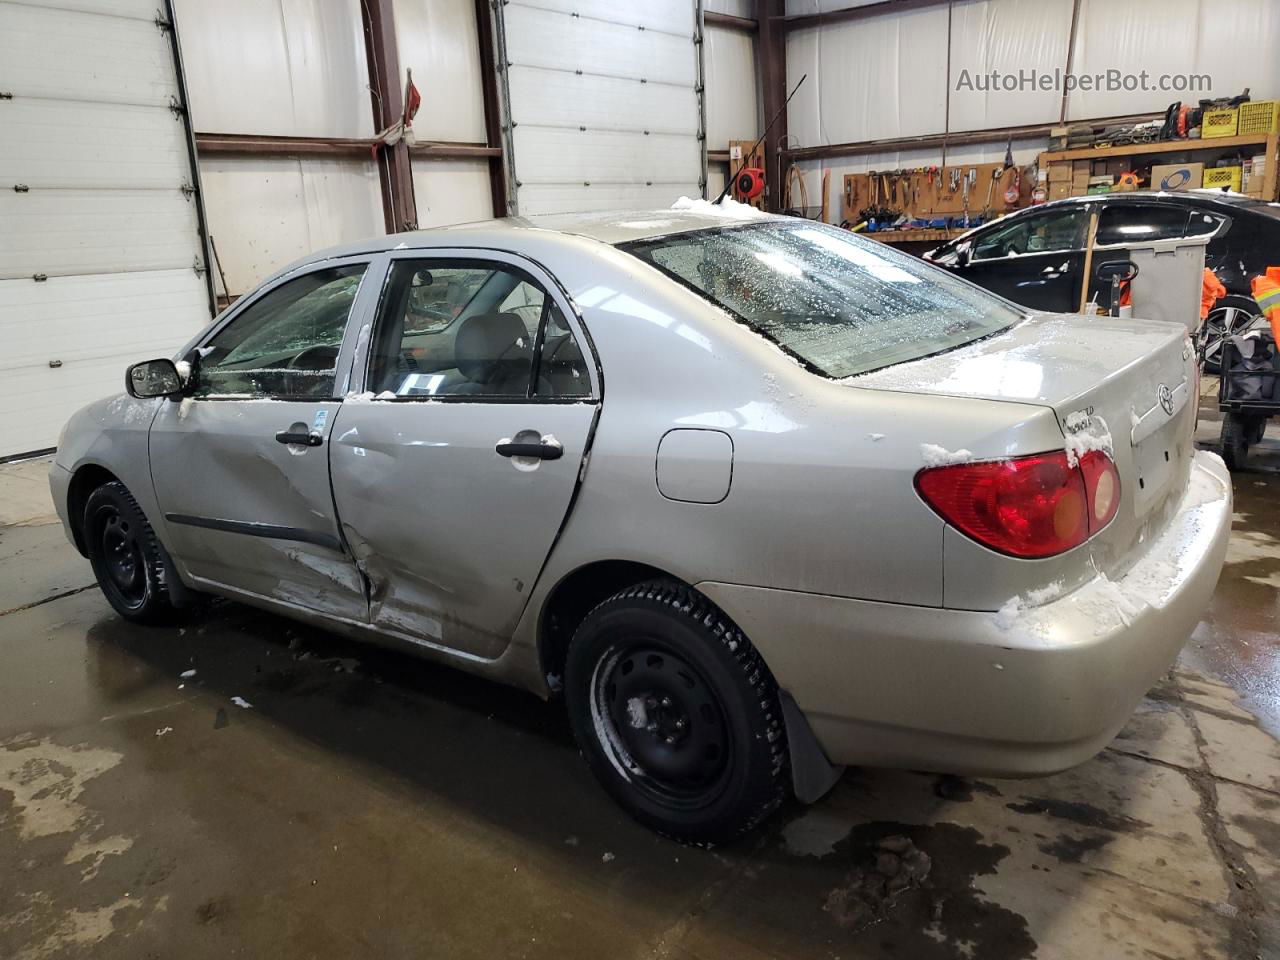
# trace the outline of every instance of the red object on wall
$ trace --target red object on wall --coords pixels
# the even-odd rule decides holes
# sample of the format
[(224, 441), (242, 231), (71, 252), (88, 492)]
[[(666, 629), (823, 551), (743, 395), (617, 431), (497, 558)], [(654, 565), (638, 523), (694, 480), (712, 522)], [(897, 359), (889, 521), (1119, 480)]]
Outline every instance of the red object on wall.
[(761, 194), (764, 188), (764, 172), (761, 168), (753, 167), (745, 167), (737, 173), (733, 187), (735, 198), (741, 201), (753, 199)]

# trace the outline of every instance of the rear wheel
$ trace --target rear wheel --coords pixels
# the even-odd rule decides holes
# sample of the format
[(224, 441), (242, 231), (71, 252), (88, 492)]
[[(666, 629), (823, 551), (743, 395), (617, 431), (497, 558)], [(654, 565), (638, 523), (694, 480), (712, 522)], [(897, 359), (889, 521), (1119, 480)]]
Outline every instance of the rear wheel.
[(776, 684), (752, 644), (714, 605), (690, 589), (674, 583), (653, 582), (624, 589), (594, 609), (576, 630), (567, 659), (565, 682), (567, 704), (576, 739), (593, 772), (616, 801), (640, 821), (664, 834), (686, 841), (726, 842), (751, 829), (779, 805), (786, 789), (786, 744)]
[(1229, 470), (1241, 470), (1245, 467), (1250, 439), (1250, 428), (1245, 418), (1237, 414), (1228, 412), (1224, 415), (1221, 435), (1222, 455)]
[(98, 583), (105, 597), (118, 614), (130, 620), (143, 623), (161, 623), (170, 621), (175, 613), (166, 583), (163, 555), (153, 529), (127, 488), (114, 480), (95, 489), (86, 500), (83, 528), (86, 548)]

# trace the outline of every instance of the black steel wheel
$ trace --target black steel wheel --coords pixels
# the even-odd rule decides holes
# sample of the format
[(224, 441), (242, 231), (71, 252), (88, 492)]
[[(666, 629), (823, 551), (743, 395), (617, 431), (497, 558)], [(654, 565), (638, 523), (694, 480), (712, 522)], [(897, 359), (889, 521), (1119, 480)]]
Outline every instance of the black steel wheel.
[(154, 531), (126, 487), (118, 482), (110, 482), (95, 489), (87, 499), (82, 529), (87, 552), (99, 586), (111, 606), (126, 619), (146, 623), (168, 622), (175, 612), (166, 585), (163, 555)]
[(636, 818), (664, 834), (686, 841), (726, 842), (753, 828), (779, 804), (786, 790), (786, 744), (776, 684), (749, 640), (709, 601), (678, 583), (654, 582), (625, 589), (591, 611), (574, 634), (566, 667), (565, 690), (575, 736), (594, 773), (613, 797)]

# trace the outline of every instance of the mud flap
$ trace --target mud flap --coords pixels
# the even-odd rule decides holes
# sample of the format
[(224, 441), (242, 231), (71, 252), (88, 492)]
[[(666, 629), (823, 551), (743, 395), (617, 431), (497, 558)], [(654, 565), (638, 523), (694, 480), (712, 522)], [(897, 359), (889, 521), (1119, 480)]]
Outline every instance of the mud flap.
[(173, 560), (164, 545), (156, 537), (156, 545), (159, 551), (161, 559), (161, 569), (165, 588), (172, 606), (177, 609), (181, 609), (191, 606), (195, 598), (192, 591), (188, 588), (177, 573)]
[(822, 798), (837, 782), (845, 767), (832, 765), (792, 696), (786, 690), (779, 690), (788, 742), (794, 794), (801, 803), (810, 804)]

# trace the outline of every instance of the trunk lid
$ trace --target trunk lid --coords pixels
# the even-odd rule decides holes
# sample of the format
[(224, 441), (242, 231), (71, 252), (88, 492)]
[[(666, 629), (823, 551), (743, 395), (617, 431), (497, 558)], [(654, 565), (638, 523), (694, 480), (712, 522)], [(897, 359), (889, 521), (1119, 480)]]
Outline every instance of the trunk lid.
[(955, 350), (848, 379), (845, 383), (867, 388), (985, 399), (1052, 407), (1056, 415), (1069, 456), (1099, 447), (1111, 454), (1121, 479), (1121, 503), (1115, 519), (1088, 543), (1093, 567), (1113, 578), (1122, 575), (1142, 552), (1142, 545), (1162, 530), (1189, 477), (1198, 394), (1197, 362), (1183, 326), (1168, 323), (1052, 314), (1036, 315), (996, 335)]

